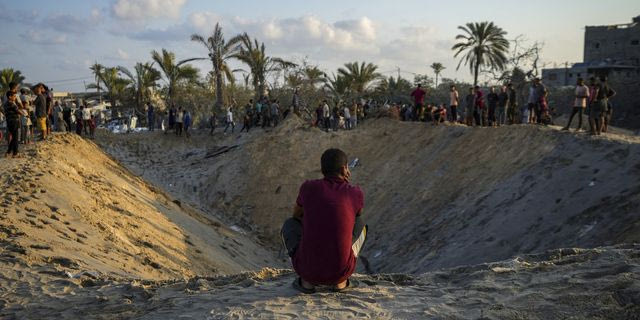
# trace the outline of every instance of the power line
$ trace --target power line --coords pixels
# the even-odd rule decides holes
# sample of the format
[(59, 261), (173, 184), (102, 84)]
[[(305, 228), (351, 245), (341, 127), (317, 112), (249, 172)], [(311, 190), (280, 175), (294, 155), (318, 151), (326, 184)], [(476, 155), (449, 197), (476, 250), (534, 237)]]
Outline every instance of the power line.
[(88, 76), (88, 77), (75, 78), (67, 79), (56, 80), (42, 81), (44, 83), (55, 83), (64, 82), (75, 81), (79, 81), (88, 79), (92, 79), (93, 78), (92, 76)]

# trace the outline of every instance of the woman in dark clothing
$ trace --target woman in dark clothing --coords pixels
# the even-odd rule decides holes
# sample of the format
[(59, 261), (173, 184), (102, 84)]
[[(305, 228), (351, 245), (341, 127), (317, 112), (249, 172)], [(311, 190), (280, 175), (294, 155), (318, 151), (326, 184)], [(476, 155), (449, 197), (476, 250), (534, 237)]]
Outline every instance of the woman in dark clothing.
[(17, 93), (11, 90), (6, 93), (7, 100), (3, 107), (6, 119), (7, 125), (7, 131), (9, 135), (9, 142), (8, 149), (6, 153), (7, 158), (11, 152), (14, 158), (18, 156), (18, 147), (19, 143), (18, 138), (18, 133), (21, 125), (20, 118), (20, 112), (18, 107), (16, 103), (16, 99)]

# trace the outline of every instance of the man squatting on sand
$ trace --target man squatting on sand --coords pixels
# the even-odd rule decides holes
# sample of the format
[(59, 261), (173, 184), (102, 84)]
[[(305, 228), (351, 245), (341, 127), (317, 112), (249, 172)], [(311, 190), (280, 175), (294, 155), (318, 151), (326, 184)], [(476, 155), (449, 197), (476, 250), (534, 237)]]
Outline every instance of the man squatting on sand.
[(321, 168), (324, 178), (317, 180), (309, 180), (303, 183), (299, 191), (292, 218), (286, 220), (281, 231), (283, 243), (290, 257), (294, 269), (298, 276), (293, 284), (294, 288), (304, 293), (315, 293), (315, 286), (328, 286), (335, 291), (341, 291), (355, 285), (349, 278), (355, 270), (357, 257), (365, 242), (368, 227), (364, 223), (361, 217), (364, 201), (364, 194), (360, 188), (349, 183), (351, 173), (349, 169), (347, 155), (339, 149), (327, 149), (321, 157)]

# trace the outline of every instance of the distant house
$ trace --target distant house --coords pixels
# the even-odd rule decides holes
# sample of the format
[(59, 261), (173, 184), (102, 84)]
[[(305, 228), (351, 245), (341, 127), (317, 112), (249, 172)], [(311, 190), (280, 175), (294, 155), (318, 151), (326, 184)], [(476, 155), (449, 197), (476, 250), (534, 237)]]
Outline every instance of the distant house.
[(631, 23), (605, 26), (586, 26), (583, 57), (583, 61), (564, 68), (542, 69), (542, 78), (545, 84), (552, 86), (568, 86), (575, 85), (577, 78), (581, 77), (586, 79), (592, 76), (604, 75), (618, 79), (640, 79), (640, 16), (633, 18)]

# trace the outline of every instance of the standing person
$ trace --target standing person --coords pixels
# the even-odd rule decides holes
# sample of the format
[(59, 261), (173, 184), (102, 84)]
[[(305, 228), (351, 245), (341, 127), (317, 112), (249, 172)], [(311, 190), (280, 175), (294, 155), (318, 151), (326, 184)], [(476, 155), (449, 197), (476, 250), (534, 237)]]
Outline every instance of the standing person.
[(277, 99), (273, 99), (271, 106), (271, 120), (273, 127), (276, 127), (277, 126), (279, 122), (280, 112), (279, 102)]
[(184, 115), (183, 122), (185, 134), (187, 138), (190, 138), (191, 134), (190, 136), (189, 128), (191, 127), (192, 121), (191, 115), (189, 111), (187, 110), (185, 110)]
[(337, 292), (356, 286), (349, 278), (355, 270), (357, 260), (367, 236), (368, 228), (361, 217), (364, 204), (364, 194), (359, 187), (350, 184), (351, 172), (349, 171), (347, 154), (338, 149), (328, 149), (321, 156), (321, 169), (324, 179), (306, 181), (301, 185), (293, 211), (293, 217), (286, 220), (280, 232), (284, 247), (290, 257), (294, 270), (298, 276), (293, 283), (294, 288), (306, 294), (314, 293), (316, 285), (327, 285)]
[(501, 88), (501, 92), (498, 96), (498, 105), (497, 120), (497, 124), (498, 126), (505, 125), (507, 121), (507, 117), (509, 100), (509, 95), (507, 92), (507, 87), (503, 85)]
[(606, 76), (600, 76), (598, 85), (596, 85), (594, 94), (595, 96), (594, 102), (592, 104), (590, 112), (590, 121), (592, 130), (590, 135), (600, 135), (604, 126), (604, 118), (606, 115), (608, 103), (608, 98), (612, 91), (608, 85)]
[(535, 110), (535, 105), (537, 102), (536, 91), (536, 87), (535, 89), (536, 84), (534, 80), (530, 85), (529, 89), (529, 93), (527, 103), (526, 113), (523, 113), (523, 123), (534, 123), (535, 117), (534, 108)]
[(147, 102), (147, 118), (149, 131), (154, 131), (155, 127), (155, 119), (154, 106), (150, 103), (152, 102)]
[(8, 144), (8, 148), (6, 154), (7, 158), (11, 153), (14, 158), (18, 156), (19, 134), (20, 126), (21, 126), (20, 119), (21, 112), (16, 102), (17, 98), (17, 92), (12, 90), (8, 90), (6, 94), (6, 101), (3, 106), (3, 109), (6, 121), (7, 126)]
[(183, 127), (184, 112), (181, 106), (177, 108), (175, 119), (176, 132), (176, 135), (180, 136), (182, 135)]
[(548, 92), (545, 85), (542, 83), (540, 78), (534, 78), (535, 86), (535, 95), (536, 101), (534, 110), (535, 112), (535, 123), (541, 124), (543, 121), (543, 116), (548, 116), (548, 107), (546, 99), (548, 94)]
[(38, 83), (32, 91), (36, 94), (36, 98), (34, 102), (35, 108), (35, 113), (37, 120), (37, 127), (41, 133), (41, 139), (42, 141), (46, 140), (47, 136), (47, 115), (48, 117), (47, 108), (47, 104), (46, 97), (43, 95), (44, 91), (44, 86), (42, 83)]
[(254, 125), (257, 127), (259, 124), (260, 126), (260, 121), (263, 121), (262, 116), (262, 109), (263, 107), (262, 102), (262, 98), (259, 98), (257, 102), (256, 100), (255, 107), (255, 114), (254, 112), (255, 117), (255, 121)]
[(518, 108), (517, 94), (516, 90), (514, 88), (512, 83), (507, 84), (508, 99), (509, 101), (508, 105), (508, 109), (507, 111), (509, 120), (509, 124), (515, 124), (519, 121), (516, 119), (519, 119), (518, 115), (518, 111), (517, 106)]
[(338, 131), (340, 119), (340, 113), (339, 104), (341, 103), (337, 103), (332, 110), (332, 119), (333, 117), (332, 126), (333, 131)]
[(347, 130), (351, 130), (351, 113), (349, 107), (345, 104), (344, 109), (343, 107), (343, 112), (345, 124), (345, 129)]
[(46, 127), (48, 137), (51, 134), (53, 121), (53, 95), (52, 90), (50, 90), (45, 84), (44, 88), (45, 92), (45, 96), (47, 108), (46, 113), (47, 113), (46, 120)]
[(26, 91), (24, 88), (20, 90), (20, 95), (16, 97), (16, 101), (20, 101), (19, 107), (20, 115), (20, 125), (21, 123), (20, 132), (20, 142), (27, 145), (30, 141), (29, 127), (30, 125), (29, 106), (29, 102), (26, 95)]
[(323, 107), (321, 103), (319, 103), (317, 108), (315, 109), (316, 117), (315, 126), (317, 127), (321, 127), (322, 120), (323, 116)]
[(412, 116), (412, 120), (417, 121), (417, 113), (420, 108), (424, 106), (424, 102), (426, 94), (427, 94), (425, 90), (422, 89), (421, 84), (418, 84), (416, 90), (415, 88), (411, 94), (414, 100), (414, 113)]
[(84, 130), (84, 134), (87, 135), (89, 134), (91, 117), (91, 113), (90, 109), (86, 106), (85, 106), (82, 111), (82, 117)]
[(247, 133), (248, 133), (251, 127), (252, 122), (251, 117), (251, 110), (249, 109), (250, 110), (246, 110), (243, 119), (243, 127), (242, 127), (240, 132), (244, 131), (245, 129)]
[(479, 86), (475, 86), (475, 102), (474, 115), (475, 121), (477, 126), (485, 126), (486, 124), (486, 120), (485, 115), (487, 114), (486, 109), (484, 103), (484, 95), (482, 91)]
[(459, 95), (455, 85), (451, 85), (450, 88), (450, 114), (451, 114), (450, 118), (451, 122), (456, 123), (458, 118), (457, 110), (459, 103)]
[(498, 105), (499, 97), (495, 90), (495, 87), (491, 87), (490, 92), (487, 96), (488, 107), (488, 121), (489, 122), (485, 123), (485, 126), (497, 126), (497, 119), (496, 112)]
[(233, 133), (235, 129), (235, 125), (231, 108), (229, 107), (227, 110), (225, 119), (226, 125), (224, 131), (225, 134), (230, 125), (231, 127), (231, 132)]
[(607, 110), (604, 117), (604, 121), (603, 125), (602, 132), (605, 133), (608, 131), (608, 126), (611, 120), (613, 111), (613, 105), (611, 102), (611, 98), (615, 96), (616, 92), (610, 87), (609, 87), (607, 95)]
[(360, 103), (357, 103), (353, 105), (351, 115), (351, 119), (350, 117), (351, 123), (351, 129), (355, 129), (357, 127), (358, 123), (358, 116), (361, 105)]
[(270, 105), (268, 100), (264, 99), (262, 99), (262, 127), (264, 129), (271, 126), (271, 110)]
[(573, 119), (576, 114), (579, 116), (578, 121), (578, 127), (576, 131), (582, 131), (583, 114), (586, 107), (589, 96), (589, 88), (584, 84), (584, 80), (582, 78), (578, 78), (577, 83), (575, 90), (575, 98), (572, 111), (567, 124), (562, 130), (569, 130)]
[[(67, 131), (66, 122), (64, 121), (63, 108), (56, 100), (56, 105), (54, 108), (55, 129), (55, 130), (61, 132), (65, 132)], [(63, 104), (67, 104), (65, 103), (63, 102)]]
[(465, 124), (468, 126), (473, 126), (473, 122), (475, 117), (475, 90), (473, 87), (469, 88), (469, 92), (465, 97)]
[(71, 119), (72, 111), (70, 106), (68, 103), (64, 103), (63, 108), (63, 120), (65, 121), (67, 128), (67, 132), (73, 131), (72, 130), (72, 125), (71, 127), (72, 122)]
[(176, 113), (175, 105), (172, 105), (169, 110), (168, 119), (168, 127), (166, 131), (165, 130), (165, 134), (169, 131), (174, 130), (175, 127)]
[(89, 128), (90, 136), (92, 139), (95, 138), (96, 119), (96, 116), (92, 115), (89, 121)]
[(330, 121), (331, 111), (329, 106), (327, 102), (327, 100), (323, 100), (322, 108), (322, 112), (324, 127), (326, 132), (329, 132), (330, 126)]
[(298, 91), (298, 88), (295, 88), (294, 91), (292, 99), (292, 102), (293, 112), (299, 116), (300, 116), (300, 99)]
[(214, 110), (212, 114), (209, 118), (210, 134), (211, 135), (213, 135), (215, 129), (217, 124), (217, 115), (215, 111)]

